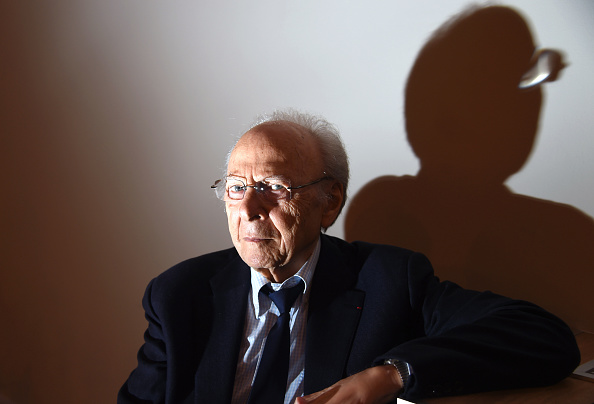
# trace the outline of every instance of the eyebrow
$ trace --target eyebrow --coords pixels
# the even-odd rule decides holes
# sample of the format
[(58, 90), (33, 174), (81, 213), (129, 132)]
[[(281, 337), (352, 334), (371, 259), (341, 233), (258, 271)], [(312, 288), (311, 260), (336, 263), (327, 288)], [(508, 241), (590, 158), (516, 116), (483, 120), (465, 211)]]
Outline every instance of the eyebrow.
[[(290, 182), (290, 179), (283, 175), (270, 175), (272, 176), (268, 176), (261, 180), (260, 181), (273, 180), (283, 180), (289, 182)], [(238, 175), (232, 174), (227, 174), (226, 177), (229, 178), (233, 178), (242, 180), (247, 183), (247, 179), (244, 177)], [(255, 181), (258, 182), (260, 182), (259, 181)]]

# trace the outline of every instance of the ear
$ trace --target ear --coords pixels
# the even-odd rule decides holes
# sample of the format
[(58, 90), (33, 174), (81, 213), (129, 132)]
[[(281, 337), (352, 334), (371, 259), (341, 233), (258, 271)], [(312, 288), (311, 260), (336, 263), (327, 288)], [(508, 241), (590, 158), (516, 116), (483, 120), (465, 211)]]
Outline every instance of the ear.
[(326, 229), (332, 225), (335, 221), (340, 213), (342, 208), (342, 203), (344, 199), (344, 188), (342, 184), (337, 181), (335, 181), (332, 185), (331, 189), (327, 196), (327, 202), (323, 213), (322, 220), (322, 228)]

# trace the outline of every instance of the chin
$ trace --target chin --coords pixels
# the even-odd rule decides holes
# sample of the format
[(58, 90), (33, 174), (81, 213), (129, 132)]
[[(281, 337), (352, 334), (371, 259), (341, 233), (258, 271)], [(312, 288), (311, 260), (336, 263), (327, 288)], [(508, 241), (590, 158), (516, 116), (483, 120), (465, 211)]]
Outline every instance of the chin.
[(270, 261), (267, 257), (263, 257), (255, 254), (242, 254), (240, 251), (240, 255), (244, 262), (250, 266), (251, 267), (256, 269), (261, 268), (267, 268), (271, 265), (269, 265)]

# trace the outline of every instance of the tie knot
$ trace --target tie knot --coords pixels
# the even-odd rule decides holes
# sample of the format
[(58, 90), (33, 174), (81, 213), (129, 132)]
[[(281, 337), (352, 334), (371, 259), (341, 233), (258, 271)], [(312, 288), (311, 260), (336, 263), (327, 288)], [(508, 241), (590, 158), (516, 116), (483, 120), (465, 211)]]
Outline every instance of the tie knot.
[(290, 287), (281, 289), (277, 291), (273, 291), (269, 284), (262, 286), (261, 292), (268, 296), (272, 300), (279, 310), (281, 315), (289, 311), (292, 306), (299, 295), (303, 293), (304, 285), (303, 281), (299, 281), (295, 286)]

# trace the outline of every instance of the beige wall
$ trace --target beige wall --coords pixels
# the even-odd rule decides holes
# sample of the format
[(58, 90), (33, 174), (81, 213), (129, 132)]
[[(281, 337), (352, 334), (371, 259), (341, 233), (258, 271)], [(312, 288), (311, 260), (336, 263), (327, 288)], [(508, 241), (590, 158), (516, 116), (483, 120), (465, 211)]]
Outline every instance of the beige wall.
[[(287, 105), (324, 114), (341, 128), (352, 158), (354, 192), (377, 175), (416, 173), (417, 163), (404, 138), (402, 120), (402, 86), (417, 50), (432, 30), (466, 1), (420, 2), (238, 2), (231, 7), (213, 1), (161, 3), (153, 0), (140, 2), (41, 2), (31, 3), (3, 1), (0, 5), (0, 111), (1, 161), (0, 392), (19, 404), (112, 403), (117, 390), (133, 366), (145, 325), (139, 301), (150, 278), (184, 258), (229, 246), (222, 209), (207, 187), (219, 176), (225, 151), (255, 114)], [(550, 1), (512, 1), (531, 17), (540, 44), (567, 50), (571, 64), (562, 80), (547, 87), (547, 101), (538, 144), (525, 169), (509, 182), (516, 192), (573, 205), (594, 216), (594, 193), (591, 183), (594, 147), (592, 106), (594, 58), (591, 52), (593, 6), (589, 0), (564, 2)], [(342, 236), (342, 220), (330, 233)]]

